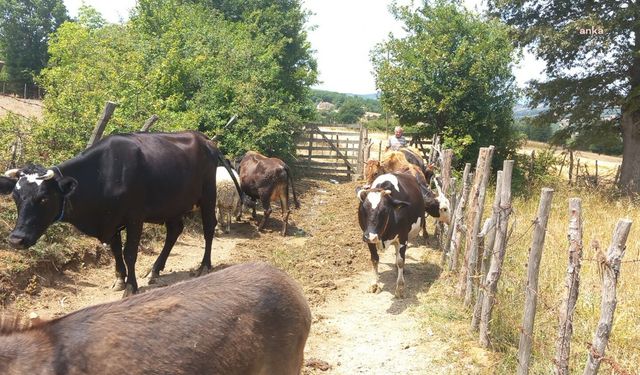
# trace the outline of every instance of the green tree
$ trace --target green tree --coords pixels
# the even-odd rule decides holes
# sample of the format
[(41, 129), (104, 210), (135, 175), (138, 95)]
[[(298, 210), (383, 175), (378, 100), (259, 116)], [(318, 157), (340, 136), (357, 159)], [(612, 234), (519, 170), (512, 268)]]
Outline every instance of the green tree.
[[(539, 58), (546, 62), (545, 73), (547, 77), (544, 81), (535, 80), (530, 83), (531, 106), (542, 104), (548, 106), (548, 110), (541, 114), (538, 121), (550, 123), (567, 119), (569, 124), (558, 133), (559, 141), (565, 141), (578, 133), (581, 137), (606, 131), (614, 136), (609, 138), (613, 141), (621, 134), (623, 141), (623, 159), (619, 186), (634, 192), (640, 191), (640, 44), (637, 39), (640, 34), (640, 5), (637, 1), (617, 0), (578, 0), (569, 2), (561, 0), (489, 0), (489, 10), (514, 27), (514, 33), (518, 46), (527, 46)], [(618, 109), (620, 114), (607, 120), (602, 118), (603, 113)]]
[[(105, 133), (137, 130), (152, 113), (161, 116), (154, 129), (171, 131), (189, 129), (201, 130), (209, 135), (219, 134), (224, 151), (234, 155), (250, 149), (287, 157), (293, 152), (295, 137), (307, 113), (312, 114), (310, 101), (307, 96), (292, 98), (283, 90), (273, 90), (280, 83), (280, 47), (270, 35), (256, 34), (254, 26), (244, 22), (228, 20), (217, 11), (200, 4), (178, 1), (142, 1), (131, 21), (123, 25), (109, 25), (95, 27), (94, 23), (66, 23), (55, 33), (50, 46), (51, 61), (40, 80), (47, 90), (46, 98), (47, 124), (36, 133), (44, 147), (42, 153), (50, 151), (57, 160), (73, 155), (82, 149), (106, 100), (116, 100), (118, 107)], [(238, 121), (228, 129), (224, 125), (232, 115), (238, 115)]]
[(364, 115), (365, 111), (362, 100), (354, 97), (347, 97), (340, 107), (339, 107), (336, 119), (339, 123), (351, 124), (355, 123)]
[(56, 30), (62, 23), (68, 19), (67, 12), (62, 0), (0, 0), (0, 50), (6, 64), (5, 68), (8, 79), (31, 83), (33, 79), (47, 63), (48, 59), (47, 48), (50, 33)]
[(372, 54), (377, 86), (382, 91), (381, 100), (384, 108), (396, 114), (401, 124), (408, 125), (423, 122), (429, 125), (423, 131), (427, 137), (434, 133), (442, 134), (445, 146), (453, 148), (460, 163), (474, 160), (480, 147), (492, 144), (496, 146), (496, 164), (513, 152), (517, 144), (512, 127), (512, 109), (515, 99), (514, 79), (510, 67), (514, 50), (509, 37), (507, 27), (495, 20), (486, 20), (466, 10), (454, 2), (440, 0), (433, 2), (426, 2), (421, 9), (414, 11), (409, 7), (396, 6), (392, 9), (395, 17), (404, 23), (409, 35), (400, 39), (392, 38), (376, 47)]

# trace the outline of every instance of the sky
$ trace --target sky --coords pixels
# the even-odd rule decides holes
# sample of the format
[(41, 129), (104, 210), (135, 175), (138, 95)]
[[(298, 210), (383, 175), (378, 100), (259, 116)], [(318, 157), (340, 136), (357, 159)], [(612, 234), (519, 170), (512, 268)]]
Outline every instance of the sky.
[[(370, 51), (376, 44), (385, 40), (391, 32), (397, 36), (403, 36), (402, 25), (392, 17), (388, 9), (391, 0), (301, 0), (303, 7), (313, 13), (309, 18), (307, 25), (308, 37), (318, 63), (319, 81), (315, 88), (343, 93), (362, 94), (371, 94), (376, 92), (375, 82), (372, 65), (370, 61)], [(135, 6), (135, 0), (84, 0), (85, 3), (94, 7), (110, 22), (120, 22), (127, 19), (130, 9)], [(543, 77), (541, 73), (544, 67), (544, 63), (535, 59), (531, 54), (525, 53), (524, 58), (513, 70), (519, 87), (523, 87), (528, 80)], [(77, 16), (77, 11), (83, 0), (63, 0), (72, 17)], [(468, 9), (479, 11), (483, 9), (482, 0), (463, 0)], [(401, 4), (409, 4), (411, 0), (397, 0)]]

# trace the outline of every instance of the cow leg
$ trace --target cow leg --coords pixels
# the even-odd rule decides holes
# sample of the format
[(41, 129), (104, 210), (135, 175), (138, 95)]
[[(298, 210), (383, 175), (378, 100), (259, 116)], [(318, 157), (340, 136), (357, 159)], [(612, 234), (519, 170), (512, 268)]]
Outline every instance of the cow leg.
[(205, 202), (204, 200), (201, 205), (201, 213), (204, 237), (205, 239), (205, 250), (201, 264), (195, 275), (200, 276), (203, 274), (209, 273), (212, 269), (211, 256), (212, 243), (217, 223), (215, 212), (215, 194), (213, 194), (214, 200)]
[(286, 236), (286, 233), (288, 225), (288, 220), (290, 213), (287, 200), (288, 194), (288, 192), (286, 188), (281, 190), (280, 196), (280, 200), (282, 211), (282, 219), (283, 223), (282, 232), (281, 231), (282, 236)]
[(379, 257), (376, 244), (368, 243), (367, 244), (370, 252), (373, 276), (373, 279), (369, 291), (373, 293), (379, 293), (382, 289), (379, 284), (379, 272), (378, 274)]
[(118, 230), (113, 237), (110, 242), (110, 247), (115, 260), (115, 272), (116, 278), (111, 287), (114, 291), (120, 291), (124, 290), (125, 286), (126, 269), (123, 258), (122, 249), (122, 243), (121, 234)]
[(261, 231), (264, 227), (272, 211), (271, 207), (270, 206), (270, 194), (262, 194), (261, 197), (261, 202), (263, 207), (264, 213), (263, 218), (259, 226), (258, 227), (258, 231)]
[(124, 249), (124, 260), (127, 270), (127, 276), (123, 298), (127, 297), (138, 292), (138, 286), (135, 271), (135, 265), (137, 258), (138, 248), (140, 241), (142, 232), (143, 224), (142, 222), (128, 223), (126, 227), (127, 238)]
[(400, 240), (400, 243), (394, 245), (396, 249), (396, 263), (398, 270), (398, 275), (396, 289), (395, 294), (397, 298), (404, 298), (404, 288), (405, 284), (404, 275), (403, 269), (404, 269), (406, 249), (408, 244), (407, 238)]
[(165, 223), (166, 231), (166, 239), (162, 251), (154, 263), (148, 283), (151, 284), (155, 284), (160, 272), (164, 270), (166, 262), (171, 250), (176, 243), (177, 239), (184, 229), (184, 225), (182, 217), (175, 219), (169, 220)]

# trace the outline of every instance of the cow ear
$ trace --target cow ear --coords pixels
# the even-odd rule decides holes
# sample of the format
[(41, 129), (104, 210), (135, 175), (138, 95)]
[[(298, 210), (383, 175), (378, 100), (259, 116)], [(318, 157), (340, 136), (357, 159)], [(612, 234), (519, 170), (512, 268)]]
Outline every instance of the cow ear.
[(8, 194), (12, 192), (16, 184), (17, 180), (2, 176), (0, 176), (0, 195), (4, 195)]
[(392, 206), (393, 204), (394, 209), (398, 209), (410, 206), (411, 204), (408, 202), (395, 199), (392, 198), (391, 201)]
[(60, 189), (65, 196), (68, 196), (73, 193), (78, 184), (76, 180), (74, 178), (68, 177), (63, 177), (57, 181)]

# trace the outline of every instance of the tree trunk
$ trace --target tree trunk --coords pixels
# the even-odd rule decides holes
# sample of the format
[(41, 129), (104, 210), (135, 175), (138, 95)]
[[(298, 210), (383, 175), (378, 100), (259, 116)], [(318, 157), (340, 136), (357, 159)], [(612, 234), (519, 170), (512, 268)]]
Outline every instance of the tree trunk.
[(626, 192), (640, 192), (640, 127), (636, 123), (640, 120), (640, 116), (635, 115), (626, 109), (622, 112), (623, 154), (623, 158), (622, 162), (619, 183), (619, 188)]

